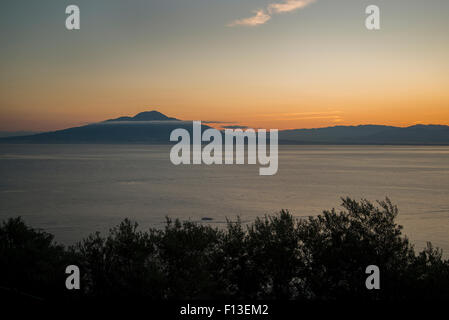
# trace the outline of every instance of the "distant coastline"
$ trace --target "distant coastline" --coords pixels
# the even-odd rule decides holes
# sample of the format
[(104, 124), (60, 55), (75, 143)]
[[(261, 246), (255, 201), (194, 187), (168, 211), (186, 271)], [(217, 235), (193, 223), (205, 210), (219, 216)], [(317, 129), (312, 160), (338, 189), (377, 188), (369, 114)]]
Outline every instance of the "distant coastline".
[[(166, 144), (172, 144), (169, 140), (170, 132), (177, 128), (183, 128), (192, 131), (192, 122), (169, 117), (157, 111), (147, 111), (138, 114), (133, 117), (126, 116), (97, 123), (50, 132), (31, 134), (21, 134), (17, 136), (0, 137), (0, 143), (16, 144), (153, 144), (157, 145)], [(358, 126), (338, 126), (310, 129), (292, 129), (279, 131), (279, 144), (284, 145), (415, 145), (444, 146), (449, 145), (449, 125), (415, 125), (407, 127), (399, 127), (380, 125), (360, 125)], [(210, 127), (206, 125), (202, 125), (203, 130)]]

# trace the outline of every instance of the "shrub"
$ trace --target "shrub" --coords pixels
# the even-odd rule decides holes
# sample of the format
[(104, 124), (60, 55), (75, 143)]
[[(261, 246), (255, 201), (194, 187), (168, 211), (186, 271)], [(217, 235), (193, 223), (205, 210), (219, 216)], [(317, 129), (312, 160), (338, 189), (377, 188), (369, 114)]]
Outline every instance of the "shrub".
[(65, 267), (70, 264), (71, 258), (69, 254), (65, 251), (64, 247), (55, 243), (53, 235), (43, 231), (33, 229), (27, 226), (21, 217), (17, 218), (11, 218), (3, 222), (0, 227), (0, 291), (3, 298), (14, 297), (33, 300), (42, 300), (48, 297), (59, 297), (63, 296), (68, 292), (65, 288)]
[[(168, 219), (164, 230), (138, 231), (138, 224), (127, 219), (104, 236), (96, 232), (69, 249), (54, 243), (52, 234), (27, 227), (20, 218), (6, 220), (0, 227), (0, 290), (7, 296), (37, 298), (108, 297), (147, 297), (151, 299), (279, 299), (336, 300), (348, 299), (379, 300), (426, 299), (449, 299), (449, 261), (443, 259), (442, 251), (430, 245), (417, 255), (407, 238), (402, 235), (402, 227), (394, 223), (399, 211), (388, 199), (374, 204), (366, 200), (357, 201), (345, 197), (342, 201), (343, 211), (324, 211), (322, 215), (299, 220), (283, 209), (278, 215), (261, 217), (245, 227), (240, 220), (231, 222), (222, 230), (205, 225)], [(82, 277), (81, 292), (73, 294), (65, 289), (65, 266), (75, 264), (80, 267)], [(380, 269), (381, 290), (367, 290), (365, 286), (365, 270), (368, 265), (377, 265)]]
[(118, 226), (111, 229), (108, 236), (104, 238), (98, 233), (94, 233), (71, 249), (80, 257), (80, 267), (83, 271), (83, 290), (88, 295), (96, 297), (106, 297), (110, 296), (119, 297), (148, 296), (154, 298), (163, 298), (162, 292), (165, 285), (163, 276), (161, 263), (157, 258), (157, 250), (155, 244), (153, 231), (149, 233), (137, 231), (138, 224), (126, 219)]

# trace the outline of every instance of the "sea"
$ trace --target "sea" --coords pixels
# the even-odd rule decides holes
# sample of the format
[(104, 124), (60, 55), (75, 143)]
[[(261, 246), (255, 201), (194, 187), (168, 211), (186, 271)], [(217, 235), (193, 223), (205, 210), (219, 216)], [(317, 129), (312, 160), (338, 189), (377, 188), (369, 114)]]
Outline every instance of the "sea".
[(443, 250), (445, 257), (449, 256), (449, 146), (280, 146), (278, 172), (272, 176), (259, 176), (259, 165), (174, 165), (170, 160), (170, 146), (141, 145), (23, 144), (2, 144), (0, 148), (0, 220), (20, 216), (31, 226), (54, 234), (57, 242), (70, 246), (96, 230), (104, 233), (127, 217), (139, 223), (139, 229), (163, 228), (167, 217), (224, 227), (227, 221), (240, 218), (243, 223), (249, 223), (260, 217), (276, 213), (286, 208), (297, 218), (319, 215), (323, 210), (341, 210), (341, 198), (349, 196), (355, 199), (382, 200), (387, 197), (399, 207), (398, 223), (404, 226), (403, 232), (420, 251), (429, 242)]

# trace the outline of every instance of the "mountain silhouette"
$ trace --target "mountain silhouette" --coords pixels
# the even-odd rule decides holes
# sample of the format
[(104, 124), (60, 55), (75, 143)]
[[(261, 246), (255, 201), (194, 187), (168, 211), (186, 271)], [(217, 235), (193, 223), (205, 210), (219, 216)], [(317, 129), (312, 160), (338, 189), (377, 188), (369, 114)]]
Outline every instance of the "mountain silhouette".
[(441, 125), (416, 125), (408, 127), (400, 127), (377, 125), (360, 125), (358, 126), (340, 126), (312, 129), (303, 129), (287, 130), (279, 132), (279, 139), (281, 144), (342, 144), (395, 145), (449, 145), (449, 126)]
[(147, 111), (139, 113), (133, 117), (129, 117), (127, 116), (121, 117), (114, 119), (106, 120), (106, 122), (119, 121), (162, 121), (175, 120), (179, 120), (175, 118), (173, 118), (167, 117), (167, 116), (157, 111), (152, 110), (154, 111)]
[[(168, 144), (170, 135), (173, 130), (179, 128), (184, 128), (192, 134), (192, 122), (169, 117), (157, 111), (153, 110), (139, 113), (133, 117), (125, 116), (83, 126), (70, 128), (56, 131), (30, 135), (0, 138), (0, 143), (131, 143), (154, 144)], [(400, 127), (377, 125), (361, 125), (357, 126), (339, 126), (311, 129), (303, 129), (285, 130), (279, 132), (279, 144), (321, 144), (362, 145), (449, 145), (449, 126), (441, 125), (416, 125), (404, 128)], [(210, 127), (203, 124), (202, 131)]]
[[(175, 129), (180, 128), (184, 128), (190, 132), (192, 131), (192, 121), (182, 121), (175, 118), (171, 118), (157, 111), (146, 111), (138, 114), (133, 117), (122, 117), (108, 120), (83, 126), (70, 128), (62, 130), (31, 135), (4, 138), (0, 138), (0, 143), (99, 143), (132, 143), (155, 144), (165, 144), (169, 143), (170, 133)], [(209, 127), (203, 126), (204, 129)]]
[(39, 132), (27, 131), (0, 131), (0, 138), (9, 137), (23, 136), (27, 136), (32, 135), (37, 133)]

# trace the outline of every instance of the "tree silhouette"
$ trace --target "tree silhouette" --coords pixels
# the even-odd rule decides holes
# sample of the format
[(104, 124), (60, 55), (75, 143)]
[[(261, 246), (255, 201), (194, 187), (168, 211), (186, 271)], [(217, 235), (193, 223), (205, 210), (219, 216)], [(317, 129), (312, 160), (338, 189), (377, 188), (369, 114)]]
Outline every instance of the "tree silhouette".
[[(399, 210), (388, 199), (375, 203), (344, 198), (341, 213), (334, 210), (324, 211), (321, 215), (297, 220), (286, 210), (259, 218), (245, 226), (239, 219), (230, 222), (222, 229), (191, 222), (167, 219), (164, 229), (139, 230), (137, 223), (126, 219), (105, 236), (96, 232), (68, 249), (56, 244), (51, 234), (28, 227), (21, 218), (8, 219), (0, 227), (0, 291), (3, 297), (16, 299), (92, 299), (114, 297), (146, 297), (152, 299), (247, 299), (362, 300), (449, 299), (449, 261), (444, 259), (441, 251), (429, 243), (426, 249), (416, 254), (413, 247), (402, 233), (402, 227), (395, 222)], [(71, 263), (81, 268), (81, 290), (72, 293), (65, 289), (65, 267)], [(368, 265), (377, 265), (380, 269), (381, 290), (368, 290), (365, 286), (365, 270)]]

